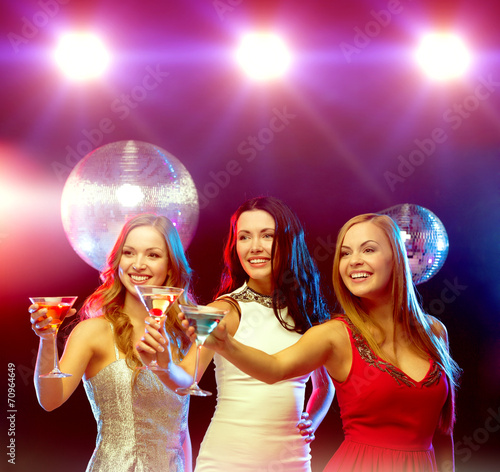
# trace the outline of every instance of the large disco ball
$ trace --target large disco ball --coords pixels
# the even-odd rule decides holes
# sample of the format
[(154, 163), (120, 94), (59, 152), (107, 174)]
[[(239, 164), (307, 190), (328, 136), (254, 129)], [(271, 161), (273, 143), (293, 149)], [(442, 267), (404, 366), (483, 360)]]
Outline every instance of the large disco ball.
[(119, 141), (102, 146), (91, 152), (80, 161), (71, 172), (65, 184), (62, 195), (61, 208), (63, 227), (72, 246), (79, 256), (90, 265), (100, 271), (104, 268), (107, 256), (114, 244), (125, 222), (132, 217), (144, 213), (151, 213), (169, 218), (176, 227), (185, 250), (191, 241), (197, 226), (199, 212), (198, 197), (195, 185), (188, 171), (178, 159), (160, 147), (140, 141)]
[(427, 281), (431, 278), (440, 270), (444, 263), (448, 253), (449, 243), (448, 237), (444, 226), (437, 216), (429, 210), (420, 206), (412, 204), (401, 204), (389, 208), (378, 213), (384, 214), (389, 216), (396, 222), (400, 229), (404, 240), (414, 283), (419, 284)]

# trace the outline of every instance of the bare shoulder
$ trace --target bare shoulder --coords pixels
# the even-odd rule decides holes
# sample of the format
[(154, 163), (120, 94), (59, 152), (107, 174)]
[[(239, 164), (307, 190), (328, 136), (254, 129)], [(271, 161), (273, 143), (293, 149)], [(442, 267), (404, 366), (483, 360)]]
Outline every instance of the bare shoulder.
[(347, 377), (352, 359), (352, 351), (348, 329), (345, 323), (337, 317), (322, 324), (309, 329), (303, 337), (314, 335), (309, 341), (312, 350), (317, 346), (321, 346), (323, 357), (323, 364), (331, 377), (341, 381)]
[(346, 347), (350, 352), (350, 339), (348, 329), (346, 324), (338, 318), (335, 318), (327, 322), (329, 326), (334, 344), (338, 347)]
[(102, 369), (102, 358), (108, 363), (113, 360), (113, 337), (109, 322), (102, 317), (97, 317), (80, 321), (72, 331), (66, 344), (62, 360), (68, 368), (73, 368), (75, 372), (79, 371), (79, 379), (84, 374), (86, 378), (90, 378)]
[(235, 311), (236, 313), (236, 309), (235, 307), (231, 302), (224, 298), (220, 299), (218, 299), (208, 304), (208, 306), (224, 310)]
[(313, 327), (306, 332), (323, 337), (329, 340), (332, 345), (338, 347), (349, 343), (349, 335), (345, 323), (336, 318)]
[(337, 317), (335, 317), (330, 320), (322, 324), (324, 325), (328, 325), (330, 330), (331, 329), (337, 332), (347, 333), (347, 330), (345, 322), (341, 321), (341, 319)]
[(427, 316), (427, 320), (429, 323), (433, 332), (440, 338), (446, 340), (448, 338), (446, 326), (439, 320), (433, 316), (431, 315), (425, 315)]
[(340, 336), (343, 337), (347, 336), (348, 338), (348, 333), (347, 328), (345, 323), (338, 318), (334, 318), (318, 326), (323, 326), (330, 331), (331, 331), (332, 335)]
[(105, 320), (103, 316), (98, 316), (100, 317), (90, 318), (79, 322), (73, 330), (71, 334), (71, 338), (85, 341), (93, 344), (101, 342), (104, 336), (109, 336), (111, 333), (110, 325), (109, 321)]

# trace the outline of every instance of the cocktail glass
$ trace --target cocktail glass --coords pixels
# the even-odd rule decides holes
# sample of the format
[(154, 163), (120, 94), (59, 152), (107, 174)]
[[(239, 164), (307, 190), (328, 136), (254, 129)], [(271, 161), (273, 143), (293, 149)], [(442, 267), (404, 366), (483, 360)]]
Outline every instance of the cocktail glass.
[(228, 310), (223, 310), (212, 307), (198, 305), (194, 306), (180, 305), (180, 309), (184, 313), (186, 320), (188, 320), (190, 326), (194, 327), (196, 335), (196, 353), (195, 368), (193, 384), (187, 388), (180, 388), (176, 389), (176, 393), (183, 394), (187, 394), (197, 396), (209, 396), (213, 394), (209, 391), (203, 390), (198, 386), (197, 380), (199, 357), (199, 353), (203, 344), (209, 335), (215, 328), (219, 322), (228, 312)]
[(49, 373), (39, 375), (40, 378), (61, 378), (70, 377), (72, 374), (63, 373), (59, 367), (59, 358), (57, 344), (57, 335), (59, 328), (67, 314), (72, 307), (78, 297), (76, 296), (67, 296), (63, 297), (30, 297), (31, 302), (38, 305), (39, 309), (47, 308), (47, 317), (52, 317), (52, 321), (50, 322), (49, 326), (54, 329), (53, 337), (54, 343), (54, 363), (53, 368)]
[[(167, 314), (171, 307), (182, 293), (184, 290), (180, 288), (172, 287), (149, 285), (135, 285), (136, 289), (142, 302), (148, 311), (149, 314), (162, 327), (166, 319)], [(166, 370), (158, 365), (156, 357), (149, 363), (151, 364), (140, 367), (140, 369), (159, 370)]]

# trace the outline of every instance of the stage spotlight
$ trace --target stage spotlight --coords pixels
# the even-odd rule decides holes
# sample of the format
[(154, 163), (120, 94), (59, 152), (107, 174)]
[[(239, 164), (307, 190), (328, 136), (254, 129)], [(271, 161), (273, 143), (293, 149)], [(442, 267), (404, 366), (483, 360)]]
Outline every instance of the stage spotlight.
[(442, 81), (453, 79), (463, 75), (470, 63), (470, 54), (462, 40), (457, 35), (446, 33), (437, 33), (424, 36), (416, 53), (416, 59), (427, 75), (434, 79)]
[(253, 79), (262, 81), (276, 78), (282, 76), (288, 68), (291, 61), (291, 56), (283, 40), (275, 34), (269, 33), (255, 33), (244, 36), (238, 49), (236, 55), (238, 62), (245, 72)]
[(82, 81), (97, 78), (104, 72), (108, 65), (109, 61), (109, 55), (104, 45), (98, 37), (90, 33), (72, 33), (62, 37), (55, 52), (55, 60), (65, 75), (74, 80)]

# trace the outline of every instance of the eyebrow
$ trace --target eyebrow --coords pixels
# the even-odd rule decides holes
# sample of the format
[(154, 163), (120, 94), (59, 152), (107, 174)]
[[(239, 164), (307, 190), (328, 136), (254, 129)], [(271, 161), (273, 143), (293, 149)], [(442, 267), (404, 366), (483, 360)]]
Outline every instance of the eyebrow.
[[(362, 247), (370, 243), (376, 243), (374, 244), (380, 245), (377, 241), (373, 240), (368, 240), (364, 242), (359, 246)], [(342, 245), (341, 248), (350, 248), (350, 246), (344, 245)]]
[[(275, 232), (275, 229), (271, 228), (263, 228), (260, 232), (262, 233), (271, 231), (274, 232)], [(251, 231), (244, 229), (237, 231), (237, 234), (244, 233), (250, 233)]]
[[(163, 252), (163, 249), (162, 249), (158, 247), (149, 247), (151, 248), (146, 248), (145, 251), (149, 251), (156, 250)], [(128, 249), (136, 249), (133, 246), (125, 245), (124, 244), (123, 249), (127, 248)]]

